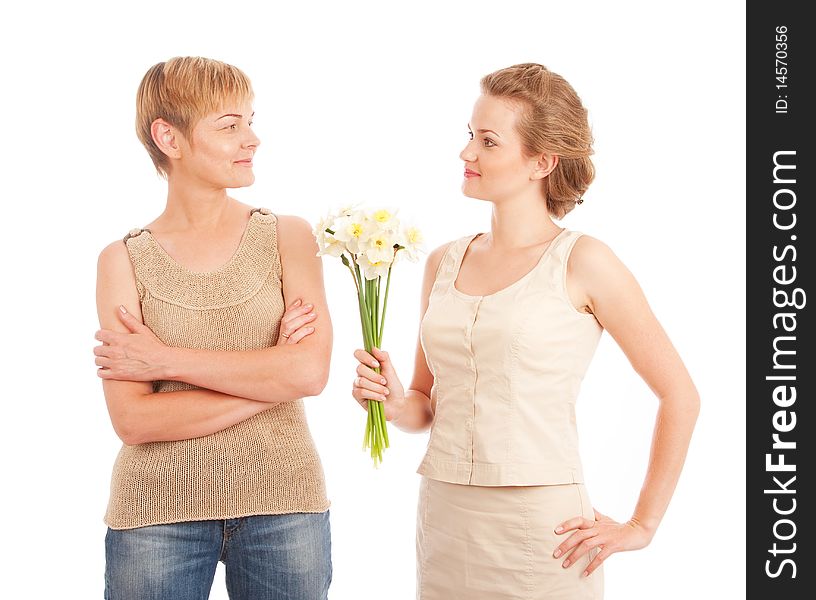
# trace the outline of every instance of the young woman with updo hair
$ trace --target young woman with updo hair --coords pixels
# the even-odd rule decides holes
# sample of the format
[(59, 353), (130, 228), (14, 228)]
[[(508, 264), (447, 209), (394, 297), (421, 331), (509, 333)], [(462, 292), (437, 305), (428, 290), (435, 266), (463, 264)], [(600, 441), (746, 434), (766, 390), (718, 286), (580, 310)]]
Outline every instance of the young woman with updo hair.
[[(413, 377), (405, 390), (386, 351), (354, 351), (359, 363), (352, 396), (364, 407), (370, 398), (384, 402), (386, 418), (405, 432), (431, 431), (426, 455), (420, 466), (421, 481), (417, 519), (417, 598), (425, 600), (534, 598), (552, 600), (602, 599), (602, 564), (615, 552), (642, 548), (650, 542), (666, 510), (680, 474), (699, 409), (699, 396), (686, 368), (648, 304), (635, 278), (603, 242), (555, 224), (579, 204), (593, 179), (592, 140), (586, 110), (572, 87), (559, 75), (538, 64), (519, 64), (484, 76), (469, 125), (470, 139), (460, 155), (464, 163), (463, 194), (493, 204), (489, 231), (457, 239), (434, 250), (427, 260), (421, 298), (421, 317)], [(659, 400), (648, 471), (631, 518), (621, 523), (592, 508), (581, 466), (575, 420), (575, 402), (582, 379), (604, 329), (612, 336)]]

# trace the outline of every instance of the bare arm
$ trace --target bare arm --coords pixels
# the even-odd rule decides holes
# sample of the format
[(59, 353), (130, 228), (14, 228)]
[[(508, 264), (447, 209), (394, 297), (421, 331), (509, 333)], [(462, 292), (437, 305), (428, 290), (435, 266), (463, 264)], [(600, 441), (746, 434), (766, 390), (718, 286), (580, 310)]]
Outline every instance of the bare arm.
[[(307, 221), (296, 217), (280, 216), (278, 220), (278, 244), (283, 274), (283, 291), (285, 299), (303, 298), (310, 303), (298, 308), (289, 307), (281, 325), (282, 334), (299, 328), (308, 329), (308, 335), (290, 343), (281, 343), (264, 349), (241, 351), (226, 351), (179, 348), (164, 345), (147, 330), (127, 322), (131, 335), (118, 337), (102, 330), (100, 339), (115, 347), (99, 351), (111, 354), (121, 349), (130, 357), (138, 357), (139, 368), (127, 369), (124, 363), (111, 363), (107, 377), (130, 380), (168, 380), (181, 381), (227, 394), (260, 401), (277, 403), (320, 394), (327, 383), (332, 343), (332, 328), (324, 291), (321, 259), (315, 255), (318, 249)], [(115, 360), (119, 356), (107, 356)]]
[[(603, 550), (590, 566), (590, 572), (612, 552), (644, 547), (652, 538), (666, 510), (679, 478), (699, 410), (699, 395), (680, 357), (651, 310), (641, 289), (632, 275), (608, 247), (597, 240), (584, 236), (578, 240), (569, 261), (568, 276), (570, 295), (578, 305), (585, 304), (620, 346), (635, 370), (653, 391), (659, 402), (646, 477), (634, 513), (629, 522), (619, 525), (601, 514), (599, 524), (576, 534), (573, 546), (581, 541), (571, 562), (590, 548), (603, 546)], [(574, 519), (564, 524), (567, 529), (582, 526)], [(571, 547), (568, 540), (559, 547), (564, 551)]]
[[(231, 396), (208, 390), (195, 390), (161, 393), (154, 393), (150, 382), (103, 380), (103, 388), (109, 413), (114, 429), (123, 442), (130, 445), (149, 442), (187, 439), (207, 435), (229, 427), (271, 407), (269, 404)], [(109, 245), (100, 255), (98, 263), (97, 292), (97, 307), (100, 325), (115, 331), (126, 331), (116, 314), (121, 304), (141, 321), (141, 311), (132, 267), (124, 244), (120, 241)]]
[[(434, 378), (428, 366), (418, 335), (416, 345), (413, 377), (408, 390), (404, 391), (387, 353), (373, 348), (373, 356), (363, 350), (355, 350), (355, 357), (361, 362), (357, 369), (358, 377), (355, 381), (353, 395), (364, 407), (368, 397), (384, 401), (386, 418), (403, 431), (410, 432), (421, 432), (426, 430), (432, 422), (435, 408), (430, 399)], [(433, 286), (439, 265), (448, 245), (446, 244), (431, 252), (426, 262), (421, 294), (420, 313), (420, 323), (428, 308), (430, 293)], [(380, 376), (373, 370), (376, 366), (381, 366)], [(382, 384), (381, 378), (385, 378), (387, 384)]]

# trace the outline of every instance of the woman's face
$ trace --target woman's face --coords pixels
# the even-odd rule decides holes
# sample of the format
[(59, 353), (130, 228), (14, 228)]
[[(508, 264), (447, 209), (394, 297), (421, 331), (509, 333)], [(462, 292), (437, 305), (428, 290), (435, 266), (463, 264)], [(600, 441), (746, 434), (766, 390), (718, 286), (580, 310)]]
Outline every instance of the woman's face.
[(222, 110), (206, 115), (195, 125), (191, 133), (189, 142), (183, 141), (182, 159), (173, 167), (182, 169), (192, 177), (216, 188), (236, 188), (248, 186), (254, 182), (253, 163), (253, 156), (260, 142), (251, 127), (254, 114), (250, 101), (236, 102), (226, 102)]
[(534, 185), (540, 189), (540, 178), (533, 178), (538, 160), (525, 156), (521, 139), (516, 131), (516, 121), (522, 108), (512, 101), (483, 94), (476, 100), (469, 126), (470, 140), (460, 154), (460, 158), (466, 163), (462, 191), (466, 196), (479, 199), (497, 201), (527, 191)]

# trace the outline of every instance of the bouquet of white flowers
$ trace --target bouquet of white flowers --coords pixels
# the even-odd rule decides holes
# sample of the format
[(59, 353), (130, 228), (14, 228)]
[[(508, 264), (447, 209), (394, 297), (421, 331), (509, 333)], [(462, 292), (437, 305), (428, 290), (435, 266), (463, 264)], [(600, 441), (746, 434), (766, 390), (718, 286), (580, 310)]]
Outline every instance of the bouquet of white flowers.
[[(381, 347), (392, 267), (400, 256), (404, 256), (413, 262), (417, 261), (422, 242), (422, 235), (416, 227), (401, 225), (395, 211), (386, 209), (366, 210), (356, 207), (346, 207), (328, 215), (317, 224), (313, 231), (319, 247), (318, 256), (327, 255), (338, 257), (349, 270), (356, 285), (365, 348), (369, 353), (374, 346)], [(385, 417), (381, 401), (368, 400), (368, 414), (363, 447), (370, 450), (375, 466), (382, 462), (382, 452), (389, 444)], [(381, 293), (382, 277), (386, 278), (385, 293)]]

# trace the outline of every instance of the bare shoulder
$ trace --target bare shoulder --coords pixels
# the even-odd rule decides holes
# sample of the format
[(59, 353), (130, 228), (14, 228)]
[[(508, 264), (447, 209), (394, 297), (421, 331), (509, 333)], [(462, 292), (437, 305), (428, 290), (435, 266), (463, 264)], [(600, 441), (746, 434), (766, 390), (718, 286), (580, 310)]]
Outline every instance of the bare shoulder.
[(567, 266), (567, 289), (576, 307), (586, 305), (599, 319), (607, 314), (611, 307), (634, 303), (634, 299), (643, 296), (639, 285), (629, 270), (608, 245), (597, 239), (583, 234), (576, 242), (570, 255)]
[(311, 235), (312, 227), (306, 219), (295, 215), (289, 215), (275, 214), (279, 230), (287, 232), (296, 232), (300, 233), (307, 232)]
[(581, 235), (575, 243), (568, 261), (568, 271), (571, 276), (581, 278), (585, 275), (593, 278), (598, 277), (607, 277), (618, 273), (626, 268), (608, 245), (594, 237), (587, 235)]
[(98, 259), (98, 275), (102, 275), (113, 276), (117, 274), (125, 273), (132, 274), (132, 266), (125, 242), (120, 239), (106, 246), (100, 253)]
[(97, 307), (100, 323), (103, 327), (123, 330), (124, 326), (116, 319), (115, 312), (118, 306), (123, 305), (135, 316), (141, 320), (142, 316), (134, 269), (124, 241), (117, 240), (104, 248), (99, 255), (97, 269)]
[(277, 227), (277, 234), (279, 249), (282, 255), (289, 252), (297, 254), (304, 252), (310, 252), (314, 255), (317, 251), (317, 244), (312, 231), (312, 226), (304, 218), (293, 215), (276, 215)]

